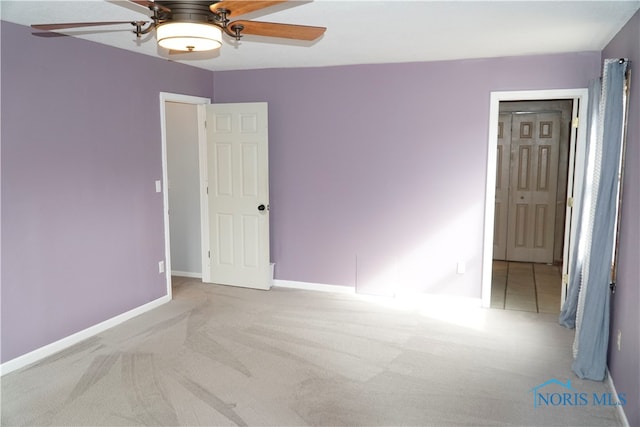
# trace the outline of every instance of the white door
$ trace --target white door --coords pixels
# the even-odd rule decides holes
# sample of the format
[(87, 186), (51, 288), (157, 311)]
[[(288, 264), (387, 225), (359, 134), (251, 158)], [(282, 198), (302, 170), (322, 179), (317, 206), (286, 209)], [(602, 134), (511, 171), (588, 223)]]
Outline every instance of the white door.
[(557, 188), (560, 113), (551, 112), (549, 113), (536, 113), (514, 114), (512, 121), (511, 148), (511, 177), (510, 181), (506, 260), (545, 263), (553, 263), (556, 196)]
[(495, 211), (494, 226), (494, 259), (499, 260), (506, 260), (507, 236), (507, 224), (509, 196), (510, 168), (511, 125), (511, 113), (507, 114), (500, 114), (498, 124), (498, 135), (496, 165)]
[(261, 289), (269, 289), (271, 285), (269, 247), (268, 141), (268, 116), (267, 103), (242, 103), (238, 104), (217, 104), (207, 105), (207, 139), (209, 234), (210, 281), (213, 283)]
[(577, 232), (574, 219), (574, 212), (573, 207), (577, 201), (581, 202), (579, 195), (583, 185), (584, 168), (586, 165), (586, 155), (585, 138), (577, 139), (577, 133), (579, 124), (580, 104), (576, 99), (573, 104), (569, 157), (567, 190), (568, 202), (566, 206), (565, 219), (565, 230), (563, 249), (562, 281), (561, 300), (561, 309), (566, 300), (569, 286), (569, 269), (572, 264), (573, 248), (577, 243), (577, 239), (575, 235)]

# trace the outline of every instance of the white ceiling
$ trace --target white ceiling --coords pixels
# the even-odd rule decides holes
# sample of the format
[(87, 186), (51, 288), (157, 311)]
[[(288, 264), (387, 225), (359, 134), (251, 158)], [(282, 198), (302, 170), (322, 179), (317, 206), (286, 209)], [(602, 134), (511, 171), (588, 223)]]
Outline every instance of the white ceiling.
[[(216, 54), (206, 53), (171, 55), (157, 47), (153, 34), (137, 40), (129, 25), (70, 30), (66, 34), (128, 50), (190, 64), (197, 67), (214, 70), (323, 66), (351, 64), (430, 61), (601, 50), (640, 7), (640, 0), (572, 1), (526, 1), (522, 0), (500, 1), (421, 1), (315, 0), (311, 2), (292, 2), (255, 12), (241, 18), (287, 23), (328, 27), (325, 36), (314, 42), (291, 42), (270, 38), (247, 36), (238, 44), (230, 38)], [(3, 20), (25, 25), (63, 22), (128, 21), (145, 19), (149, 12), (147, 8), (125, 1), (101, 0), (79, 1), (0, 1), (0, 15)]]

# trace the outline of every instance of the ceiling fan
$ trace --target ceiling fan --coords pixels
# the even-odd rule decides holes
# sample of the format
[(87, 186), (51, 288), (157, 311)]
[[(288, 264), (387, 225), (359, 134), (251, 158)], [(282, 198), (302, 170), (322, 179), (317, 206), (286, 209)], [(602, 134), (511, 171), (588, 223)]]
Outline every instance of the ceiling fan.
[(244, 35), (264, 36), (307, 41), (315, 40), (324, 34), (326, 27), (320, 27), (236, 19), (240, 16), (289, 1), (287, 0), (221, 0), (215, 1), (181, 0), (127, 0), (146, 7), (151, 11), (150, 21), (123, 21), (40, 24), (30, 25), (34, 29), (50, 31), (96, 26), (130, 24), (135, 27), (134, 32), (138, 38), (155, 30), (158, 44), (172, 52), (194, 52), (218, 49), (222, 44), (222, 34), (224, 33), (238, 40)]

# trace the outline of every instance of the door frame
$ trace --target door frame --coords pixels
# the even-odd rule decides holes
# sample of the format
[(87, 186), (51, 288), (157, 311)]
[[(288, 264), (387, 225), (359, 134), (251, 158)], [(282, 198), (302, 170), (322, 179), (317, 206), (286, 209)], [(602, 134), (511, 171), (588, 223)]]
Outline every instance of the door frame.
[[(571, 126), (569, 149), (569, 162), (567, 186), (567, 199), (575, 199), (575, 195), (580, 193), (583, 183), (580, 178), (583, 174), (584, 161), (575, 162), (576, 158), (583, 159), (585, 155), (588, 93), (588, 89), (562, 89), (519, 91), (492, 91), (490, 95), (489, 128), (487, 150), (487, 170), (485, 194), (485, 210), (481, 296), (483, 307), (490, 308), (491, 294), (495, 200), (496, 171), (497, 163), (497, 136), (499, 113), (499, 105), (501, 101), (510, 101), (568, 99), (574, 99), (572, 117), (578, 120), (578, 127)], [(567, 203), (567, 209), (565, 217), (565, 229), (562, 273), (563, 281), (561, 297), (561, 306), (566, 299), (567, 287), (566, 278), (568, 274), (569, 259), (570, 253), (569, 249), (571, 242), (575, 242), (575, 231), (571, 225), (576, 223), (574, 216), (575, 210), (570, 207), (571, 203)]]
[[(200, 170), (200, 182), (207, 182), (202, 180), (203, 172), (203, 146), (206, 150), (206, 135), (204, 120), (204, 105), (212, 103), (209, 98), (165, 92), (159, 92), (161, 133), (162, 171), (162, 186), (163, 208), (164, 232), (165, 254), (165, 272), (167, 291), (167, 295), (172, 299), (171, 274), (171, 263), (169, 209), (168, 178), (167, 135), (166, 128), (167, 122), (165, 102), (174, 102), (197, 105), (198, 123), (199, 166)], [(208, 224), (205, 220), (208, 216), (208, 207), (201, 204), (201, 227), (205, 227), (208, 232)], [(204, 263), (209, 260), (205, 255), (207, 252), (204, 247), (205, 243), (203, 240), (202, 244), (203, 280), (205, 272)], [(202, 200), (202, 193), (206, 190), (201, 183), (200, 188), (200, 200)], [(207, 215), (203, 215), (203, 209), (206, 209)], [(205, 230), (201, 228), (201, 234)], [(205, 152), (205, 162), (206, 160), (206, 151)]]

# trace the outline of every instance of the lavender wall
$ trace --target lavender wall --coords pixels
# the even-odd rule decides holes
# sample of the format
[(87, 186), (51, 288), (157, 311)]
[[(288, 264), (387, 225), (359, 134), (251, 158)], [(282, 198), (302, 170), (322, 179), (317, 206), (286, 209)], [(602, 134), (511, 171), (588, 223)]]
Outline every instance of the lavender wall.
[[(270, 112), (271, 255), (278, 279), (353, 286), (375, 282), (375, 278), (388, 277), (394, 266), (408, 274), (400, 280), (403, 289), (480, 297), (490, 91), (572, 88), (586, 87), (600, 73), (600, 52), (573, 54), (422, 63), (346, 66), (341, 67), (214, 72), (215, 102), (268, 101)], [(456, 275), (457, 261), (466, 262), (466, 275)]]
[(162, 178), (159, 100), (160, 91), (212, 97), (212, 72), (67, 37), (42, 38), (33, 36), (29, 28), (2, 21), (1, 83), (2, 107), (2, 306), (2, 363), (163, 296), (166, 292), (165, 277), (158, 273), (158, 261), (164, 259), (162, 196), (155, 191), (154, 181)]
[[(609, 367), (618, 393), (627, 393), (628, 403), (624, 409), (631, 426), (640, 426), (640, 312), (638, 308), (640, 301), (640, 250), (639, 246), (640, 238), (640, 167), (640, 12), (637, 12), (602, 52), (603, 59), (610, 58), (626, 57), (631, 60), (632, 76), (630, 102), (628, 121), (623, 200), (621, 218), (621, 230), (617, 284), (617, 290), (612, 299), (612, 311), (609, 353)], [(617, 339), (618, 329), (622, 332), (621, 351), (617, 350)]]

